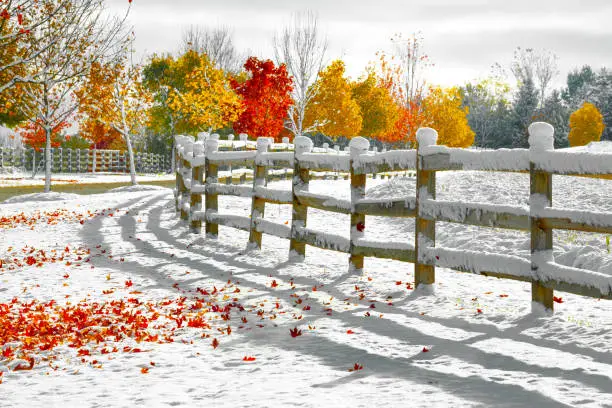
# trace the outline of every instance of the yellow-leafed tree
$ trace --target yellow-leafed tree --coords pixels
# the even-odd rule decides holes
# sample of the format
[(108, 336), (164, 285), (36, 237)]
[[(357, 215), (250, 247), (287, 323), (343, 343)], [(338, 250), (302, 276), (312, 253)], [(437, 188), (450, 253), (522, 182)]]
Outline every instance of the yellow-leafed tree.
[[(199, 59), (198, 65), (188, 73), (185, 79), (184, 92), (179, 92), (174, 89), (170, 91), (169, 100), (169, 109), (182, 112), (191, 127), (201, 130), (217, 129), (222, 128), (237, 120), (243, 108), (239, 96), (234, 92), (226, 75), (221, 69), (217, 69), (205, 54), (197, 55)], [(190, 54), (196, 51), (189, 51)]]
[(344, 136), (350, 138), (359, 134), (362, 127), (362, 116), (359, 104), (353, 99), (350, 81), (344, 77), (345, 68), (344, 61), (336, 60), (319, 74), (319, 79), (312, 85), (314, 95), (306, 109), (304, 121), (304, 128), (313, 128), (331, 137)]
[(362, 114), (362, 128), (360, 132), (361, 135), (377, 138), (392, 132), (395, 124), (399, 117), (399, 109), (388, 88), (380, 85), (380, 80), (371, 69), (365, 78), (352, 84), (352, 93), (353, 97), (359, 106)]
[(602, 115), (595, 105), (585, 102), (582, 107), (571, 114), (569, 122), (570, 130), (568, 137), (570, 146), (582, 146), (594, 141), (599, 141), (605, 127)]
[(426, 118), (427, 125), (435, 129), (439, 134), (438, 144), (453, 147), (466, 147), (471, 146), (474, 142), (475, 134), (470, 127), (467, 120), (468, 108), (461, 106), (462, 100), (459, 89), (455, 87), (447, 89), (437, 87), (431, 89), (429, 94), (423, 101), (423, 107)]

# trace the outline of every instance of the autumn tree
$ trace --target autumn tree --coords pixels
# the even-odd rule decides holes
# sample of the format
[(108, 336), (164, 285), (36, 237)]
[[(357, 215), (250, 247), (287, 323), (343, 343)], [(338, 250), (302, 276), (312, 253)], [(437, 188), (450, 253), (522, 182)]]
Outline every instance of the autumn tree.
[(327, 50), (327, 39), (320, 33), (317, 16), (312, 12), (294, 14), (292, 24), (285, 27), (282, 32), (275, 37), (274, 42), (275, 56), (278, 64), (284, 63), (293, 81), (293, 89), (292, 93), (293, 103), (289, 109), (287, 128), (295, 137), (314, 130), (304, 126), (306, 110), (311, 100), (315, 95), (316, 88), (311, 86), (317, 79), (319, 72), (323, 69), (325, 55)]
[(90, 142), (90, 146), (94, 149), (126, 150), (126, 145), (121, 134), (113, 128), (113, 127), (101, 122), (95, 117), (89, 117), (85, 115), (81, 115), (81, 119), (79, 123), (79, 130), (82, 138)]
[[(20, 130), (21, 137), (24, 144), (39, 151), (46, 146), (46, 132), (38, 123), (28, 122), (25, 127)], [(61, 122), (52, 128), (51, 135), (51, 148), (58, 148), (64, 139), (60, 136), (62, 131), (70, 126), (68, 122)]]
[(250, 134), (254, 136), (269, 136), (274, 137), (280, 142), (280, 134), (284, 126), (284, 122), (292, 102), (291, 96), (292, 86), (285, 65), (275, 66), (271, 60), (260, 60), (255, 57), (250, 57), (244, 65), (249, 77), (244, 83), (235, 79), (231, 80), (232, 87), (242, 99), (243, 110), (233, 126), (235, 132)]
[(348, 79), (344, 77), (345, 69), (344, 61), (335, 60), (328, 67), (319, 74), (319, 79), (311, 86), (315, 89), (311, 92), (314, 96), (307, 108), (304, 119), (305, 127), (315, 129), (326, 135), (333, 137), (344, 136), (349, 138), (358, 135), (362, 127), (362, 116), (358, 103), (353, 99), (351, 85)]
[(237, 120), (242, 110), (242, 105), (239, 97), (232, 89), (228, 78), (225, 72), (215, 67), (208, 57), (204, 54), (199, 55), (193, 51), (187, 51), (190, 55), (197, 58), (198, 62), (194, 69), (186, 74), (183, 93), (176, 89), (170, 89), (168, 107), (175, 112), (182, 112), (190, 127), (199, 131), (222, 128)]
[(83, 85), (77, 92), (80, 104), (79, 111), (92, 120), (112, 128), (122, 136), (126, 145), (129, 157), (131, 184), (137, 185), (132, 141), (135, 134), (143, 131), (149, 120), (148, 115), (151, 97), (141, 82), (141, 68), (131, 64), (126, 51), (114, 59), (107, 63), (94, 63), (86, 80)]
[(378, 53), (379, 59), (378, 63), (381, 79), (381, 84), (389, 90), (399, 108), (398, 118), (392, 130), (380, 136), (382, 140), (391, 143), (400, 143), (407, 146), (415, 145), (417, 128), (424, 126), (426, 120), (421, 102), (425, 96), (427, 89), (423, 74), (427, 67), (432, 65), (428, 57), (422, 50), (422, 38), (418, 33), (406, 38), (399, 34), (392, 37), (393, 53), (389, 56), (383, 52)]
[(467, 118), (468, 108), (462, 106), (462, 98), (460, 90), (457, 88), (443, 89), (439, 87), (431, 88), (430, 94), (423, 100), (423, 107), (427, 120), (428, 126), (433, 127), (438, 133), (438, 144), (453, 147), (467, 147), (473, 145), (475, 134), (469, 126)]
[(602, 115), (595, 105), (585, 102), (582, 107), (571, 114), (570, 119), (570, 131), (568, 135), (570, 146), (582, 146), (595, 141), (599, 141), (605, 127)]
[(361, 135), (375, 138), (381, 138), (385, 135), (391, 133), (393, 128), (399, 117), (399, 108), (395, 102), (388, 88), (384, 87), (380, 79), (373, 70), (369, 70), (364, 78), (351, 84), (353, 98), (359, 105), (362, 117), (362, 128), (360, 132)]
[(20, 78), (20, 83), (32, 104), (23, 108), (23, 114), (43, 129), (46, 135), (45, 162), (45, 192), (49, 192), (51, 187), (51, 157), (50, 153), (53, 129), (60, 124), (69, 120), (76, 110), (78, 103), (73, 93), (94, 63), (106, 57), (112, 53), (118, 42), (122, 41), (125, 35), (123, 20), (107, 14), (102, 3), (96, 0), (75, 0), (68, 2), (57, 0), (37, 0), (43, 23), (32, 28), (24, 40), (32, 55), (27, 66), (28, 74), (26, 78)]

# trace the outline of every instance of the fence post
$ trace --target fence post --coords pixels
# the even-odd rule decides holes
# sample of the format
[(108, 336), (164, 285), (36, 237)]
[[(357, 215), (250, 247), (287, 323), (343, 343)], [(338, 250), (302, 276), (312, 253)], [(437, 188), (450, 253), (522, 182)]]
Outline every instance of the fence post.
[[(191, 177), (191, 164), (188, 158), (192, 156), (193, 152), (193, 140), (189, 138), (184, 141), (183, 147), (184, 145), (181, 160), (182, 176), (182, 182), (180, 200), (180, 218), (187, 221), (189, 218), (190, 211), (185, 208), (190, 201), (190, 189), (187, 185), (187, 179)], [(191, 182), (189, 182), (189, 186), (191, 186)]]
[[(202, 192), (200, 191), (193, 193), (194, 187), (198, 187), (202, 186), (203, 178), (203, 165), (196, 166), (192, 165), (192, 172), (190, 206), (190, 229), (192, 233), (201, 233), (202, 222), (200, 218), (194, 219), (193, 215), (195, 211), (201, 211), (202, 205)], [(204, 146), (203, 142), (199, 141), (194, 143), (193, 148), (193, 153), (192, 157), (195, 158), (203, 156), (204, 152)]]
[[(205, 156), (205, 214), (212, 213), (216, 213), (218, 210), (218, 195), (209, 192), (209, 187), (210, 185), (218, 182), (218, 165), (214, 164), (210, 162), (210, 156), (218, 151), (219, 142), (217, 134), (211, 134), (206, 141)], [(209, 222), (208, 220), (205, 220), (205, 233), (210, 236), (216, 238), (218, 235), (218, 224)]]
[(253, 193), (251, 211), (251, 216), (249, 240), (249, 247), (261, 249), (262, 241), (262, 233), (257, 231), (256, 228), (257, 220), (264, 217), (265, 209), (265, 200), (261, 198), (256, 197), (255, 192), (257, 187), (262, 187), (265, 185), (266, 167), (265, 165), (258, 165), (257, 161), (260, 155), (268, 151), (270, 146), (270, 142), (268, 138), (260, 137), (257, 140), (257, 150), (254, 169), (253, 188)]
[(421, 202), (430, 199), (435, 199), (436, 185), (435, 171), (423, 170), (423, 155), (421, 154), (424, 148), (436, 144), (438, 136), (437, 132), (433, 129), (429, 128), (420, 128), (417, 132), (417, 158), (416, 203), (415, 236), (415, 252), (416, 256), (414, 268), (415, 272), (415, 288), (422, 284), (433, 284), (435, 281), (435, 265), (430, 265), (424, 264), (424, 249), (435, 246), (435, 220), (429, 220), (421, 218), (420, 213)]
[(354, 255), (353, 250), (356, 240), (363, 236), (363, 232), (365, 228), (365, 214), (355, 213), (355, 206), (357, 201), (365, 197), (366, 179), (366, 174), (354, 174), (354, 161), (358, 156), (367, 153), (369, 146), (369, 141), (362, 137), (356, 137), (350, 140), (350, 167), (351, 199), (350, 234), (350, 249), (349, 266), (351, 270), (361, 270), (364, 266), (364, 255)]
[[(554, 128), (550, 124), (542, 122), (535, 122), (530, 125), (528, 129), (529, 134), (530, 156), (530, 220), (531, 242), (531, 267), (533, 275), (537, 276), (539, 262), (544, 262), (552, 259), (553, 238), (552, 229), (542, 227), (539, 218), (534, 215), (538, 210), (552, 206), (552, 173), (536, 169), (533, 156), (538, 153), (554, 149)], [(542, 286), (540, 281), (534, 280), (532, 284), (532, 301), (537, 303), (552, 311), (553, 307), (553, 289)]]
[(305, 243), (296, 241), (297, 229), (301, 227), (306, 227), (307, 217), (307, 211), (308, 207), (300, 203), (296, 195), (296, 191), (303, 190), (307, 190), (310, 177), (310, 173), (308, 169), (302, 169), (299, 162), (299, 156), (304, 153), (310, 153), (313, 147), (313, 143), (310, 138), (303, 136), (298, 136), (294, 138), (294, 166), (292, 184), (292, 216), (291, 229), (290, 252), (290, 257), (294, 253), (301, 257), (305, 257)]
[[(179, 157), (180, 157), (179, 151), (182, 147), (183, 140), (183, 136), (175, 135), (175, 148), (174, 152), (175, 172), (175, 180), (176, 184), (174, 194), (175, 192), (175, 211), (179, 211), (179, 200), (181, 187), (183, 184), (183, 180), (182, 169), (180, 163)], [(124, 170), (126, 165), (124, 160)]]

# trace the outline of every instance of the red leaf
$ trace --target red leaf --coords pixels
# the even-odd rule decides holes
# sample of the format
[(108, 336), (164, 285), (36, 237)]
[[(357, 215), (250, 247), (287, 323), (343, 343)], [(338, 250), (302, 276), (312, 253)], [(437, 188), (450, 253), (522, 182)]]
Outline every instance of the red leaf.
[(478, 314), (482, 314), (484, 312), (482, 310), (478, 308), (477, 311)]
[(356, 226), (357, 231), (362, 232), (365, 230), (365, 226), (364, 224), (360, 222), (361, 223), (357, 223)]
[(562, 297), (553, 296), (553, 301), (557, 303), (562, 303), (564, 302), (562, 298)]
[(272, 289), (273, 288), (276, 288), (278, 286), (278, 282), (277, 284), (276, 280), (273, 280), (271, 284)]
[(348, 370), (350, 372), (361, 370), (363, 369), (363, 365), (361, 365), (357, 363), (355, 363), (353, 367)]
[(219, 341), (215, 338), (213, 339), (211, 344), (214, 349), (216, 349), (219, 345)]
[(351, 334), (355, 334), (355, 332), (350, 329), (345, 332), (350, 335)]
[(243, 359), (243, 361), (247, 362), (251, 362), (256, 360), (256, 358), (252, 356), (244, 356)]
[(126, 288), (128, 288), (132, 286), (133, 284), (131, 280), (127, 280), (125, 283)]
[(427, 347), (423, 347), (422, 352), (425, 352), (423, 353), (428, 352), (430, 351)]
[(299, 329), (296, 327), (294, 329), (290, 329), (290, 331), (291, 337), (295, 338), (296, 337), (303, 335), (302, 334), (301, 330), (297, 330)]

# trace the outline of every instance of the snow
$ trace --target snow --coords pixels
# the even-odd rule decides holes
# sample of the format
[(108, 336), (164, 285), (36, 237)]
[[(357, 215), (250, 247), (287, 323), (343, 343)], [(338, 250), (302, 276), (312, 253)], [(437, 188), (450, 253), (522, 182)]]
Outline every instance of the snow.
[(160, 186), (150, 185), (133, 185), (129, 186), (120, 187), (109, 190), (110, 193), (129, 192), (138, 192), (157, 191), (161, 191), (168, 190), (168, 188)]
[[(609, 406), (612, 383), (612, 302), (556, 292), (562, 298), (553, 315), (532, 313), (530, 284), (437, 269), (435, 290), (413, 290), (406, 285), (414, 281), (413, 264), (366, 257), (364, 272), (348, 271), (347, 254), (308, 247), (303, 263), (288, 259), (288, 240), (264, 235), (262, 251), (247, 249), (248, 232), (220, 226), (218, 239), (190, 233), (188, 224), (178, 219), (170, 190), (93, 194), (66, 201), (0, 204), (0, 218), (22, 214), (34, 221), (0, 226), (0, 257), (5, 263), (0, 272), (0, 303), (54, 300), (58, 305), (104, 303), (132, 299), (159, 309), (164, 302), (186, 298), (183, 313), (190, 319), (200, 312), (211, 328), (178, 327), (175, 321), (165, 317), (180, 308), (173, 302), (148, 330), (172, 333), (174, 342), (136, 342), (132, 337), (107, 341), (108, 349), (116, 345), (119, 351), (102, 355), (103, 344), (88, 343), (91, 356), (78, 356), (78, 349), (64, 344), (50, 351), (36, 351), (33, 370), (12, 371), (21, 361), (0, 357), (2, 406), (232, 406), (412, 406), (416, 407), (535, 406)], [(498, 255), (499, 265), (516, 266), (517, 273), (528, 273), (529, 237), (528, 233), (437, 222), (436, 249), (442, 261), (476, 250)], [(529, 175), (471, 172), (444, 172), (437, 175), (437, 198), (449, 202), (465, 202), (528, 206)], [(554, 261), (572, 268), (590, 268), (603, 280), (612, 276), (612, 260), (602, 235), (563, 231), (555, 232)], [(557, 176), (553, 178), (553, 208), (574, 208), (594, 212), (612, 212), (612, 181)], [(367, 216), (365, 235), (358, 242), (412, 249), (415, 220)], [(347, 245), (350, 216), (309, 209), (307, 230), (332, 243)], [(368, 179), (367, 199), (414, 198), (414, 178), (403, 177), (385, 181)], [(50, 253), (70, 248), (64, 261), (8, 269), (7, 260), (29, 256), (21, 250), (27, 245)], [(235, 224), (248, 229), (251, 197), (219, 196), (219, 216), (233, 215)], [(258, 229), (287, 233), (291, 219), (291, 206), (266, 204), (265, 219), (257, 219)], [(346, 200), (350, 193), (348, 181), (312, 180), (308, 185), (313, 194)], [(227, 321), (217, 312), (190, 310), (198, 298), (221, 306), (233, 303), (235, 297), (245, 310), (233, 309)], [(76, 251), (91, 250), (90, 261), (76, 267)], [(288, 189), (290, 180), (267, 184), (273, 190)], [(197, 291), (198, 287), (212, 293), (213, 287), (224, 291), (207, 297)], [(149, 313), (145, 306), (129, 306), (128, 311)], [(298, 327), (303, 335), (292, 339), (288, 330)], [(140, 353), (122, 351), (125, 346), (143, 349)], [(221, 342), (216, 349), (210, 345), (213, 337)], [(363, 369), (349, 372), (357, 362)], [(256, 357), (254, 362), (243, 361), (246, 356)], [(465, 264), (475, 260), (466, 255)]]
[[(104, 173), (52, 173), (52, 185), (63, 185), (68, 184), (72, 185), (93, 184), (122, 183), (130, 183), (130, 174)], [(7, 175), (4, 174), (0, 175), (0, 188), (4, 187), (31, 186), (44, 186), (44, 174), (38, 174), (33, 180), (31, 177), (31, 172), (14, 172), (13, 174)], [(155, 181), (167, 181), (176, 179), (174, 174), (153, 174), (143, 175), (137, 174), (137, 180), (139, 183)]]
[(451, 148), (444, 146), (428, 146), (419, 151), (419, 154), (426, 156), (441, 154), (449, 155), (449, 165), (458, 165), (465, 170), (513, 171), (529, 171), (529, 150), (525, 149), (498, 149), (494, 150), (480, 149), (469, 149)]
[(313, 153), (304, 153), (297, 156), (301, 167), (316, 171), (321, 169), (326, 170), (344, 171), (348, 172), (350, 169), (350, 156), (344, 155), (314, 153)]
[(585, 149), (562, 149), (546, 151), (532, 155), (532, 159), (538, 169), (558, 174), (612, 174), (612, 143), (605, 143), (605, 149), (589, 151)]
[(282, 202), (292, 202), (292, 191), (288, 190), (273, 189), (260, 186), (254, 187), (254, 194), (258, 197), (265, 199), (277, 201)]
[(357, 173), (372, 173), (377, 172), (378, 166), (385, 165), (389, 166), (392, 170), (397, 170), (416, 169), (416, 150), (395, 150), (382, 153), (368, 154), (359, 155), (359, 156), (353, 159), (353, 167)]
[(61, 201), (74, 200), (80, 197), (78, 194), (53, 192), (49, 192), (47, 193), (35, 193), (22, 195), (9, 198), (2, 202), (5, 204), (11, 204), (29, 202)]

